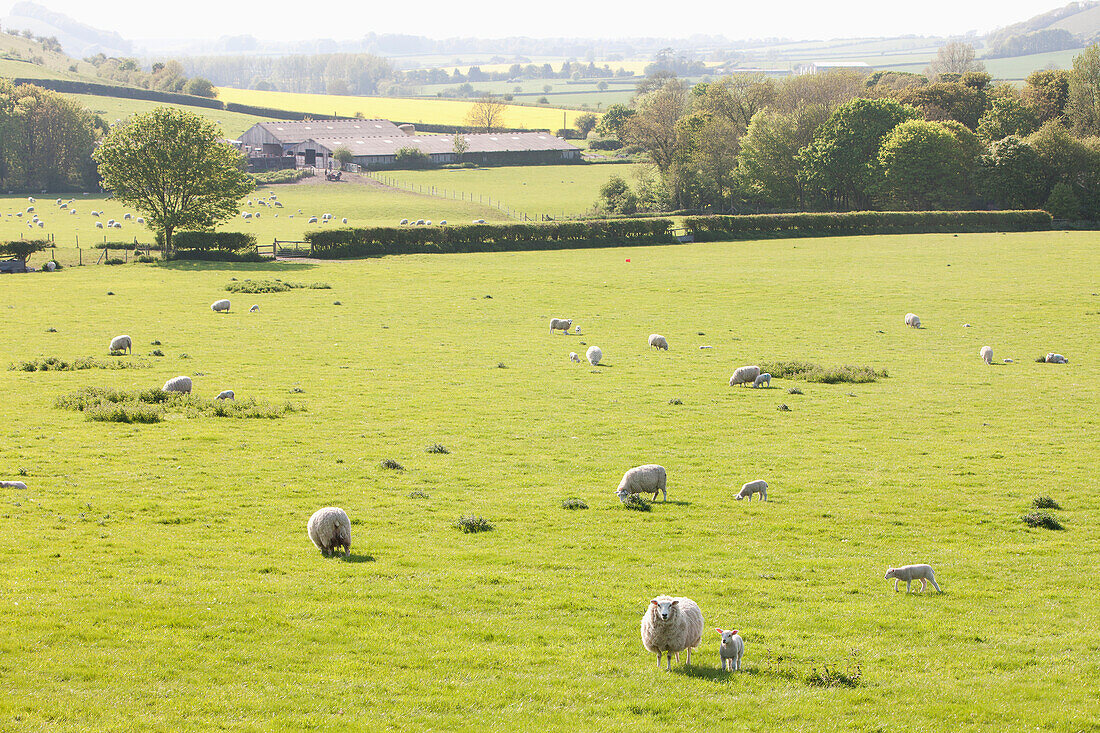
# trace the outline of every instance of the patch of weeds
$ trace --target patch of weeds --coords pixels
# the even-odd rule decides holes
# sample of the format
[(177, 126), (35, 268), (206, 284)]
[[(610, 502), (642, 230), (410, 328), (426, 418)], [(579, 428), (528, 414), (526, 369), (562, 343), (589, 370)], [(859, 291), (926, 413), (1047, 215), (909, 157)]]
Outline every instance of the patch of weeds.
[(125, 356), (128, 352), (124, 349), (110, 349), (108, 355), (118, 357)]
[(777, 406), (777, 410), (786, 412), (791, 411), (791, 410), (788, 405), (784, 404), (781, 404)]
[(159, 349), (156, 349), (151, 352), (151, 356), (158, 357), (164, 357), (165, 355), (163, 351)]
[(588, 504), (583, 499), (577, 498), (569, 498), (562, 501), (562, 508), (571, 510), (584, 509), (588, 509)]
[(157, 346), (161, 346), (162, 344), (159, 340), (155, 340), (151, 342), (150, 345)]
[(187, 405), (189, 416), (206, 416), (243, 419), (277, 419), (294, 412), (303, 411), (302, 407), (288, 401), (280, 405), (259, 402), (252, 398), (240, 401), (230, 400), (203, 400), (196, 398), (191, 398)]
[(119, 403), (109, 402), (94, 405), (90, 405), (83, 411), (87, 420), (101, 422), (111, 422), (131, 424), (148, 424), (162, 422), (165, 412), (162, 407), (135, 402)]
[(298, 386), (296, 386), (291, 389), (292, 394), (293, 393), (299, 394), (304, 393), (304, 389)]
[(56, 333), (58, 329), (51, 327), (47, 329), (48, 334), (49, 333)]
[(409, 499), (426, 499), (430, 498), (429, 494), (421, 490), (415, 490), (406, 495)]
[(672, 405), (682, 405), (683, 403), (681, 399), (679, 398), (673, 398), (669, 400), (669, 404)]
[(840, 687), (854, 688), (860, 685), (862, 675), (860, 665), (849, 666), (846, 670), (842, 671), (837, 667), (824, 664), (821, 670), (813, 668), (806, 679), (806, 685), (831, 688)]
[(84, 357), (71, 360), (66, 360), (56, 357), (45, 357), (27, 361), (15, 362), (9, 365), (9, 371), (23, 371), (27, 372), (46, 371), (71, 371), (93, 369), (109, 369), (148, 368), (149, 364), (145, 362), (135, 361), (100, 361), (91, 357)]
[(385, 469), (396, 470), (404, 471), (405, 469), (403, 465), (392, 459), (388, 458), (384, 459), (380, 462), (380, 466)]
[(148, 264), (150, 263), (154, 263), (158, 260), (155, 257), (147, 255), (140, 255), (135, 258), (135, 262)]
[(229, 292), (251, 294), (270, 293), (285, 292), (291, 290), (291, 286), (279, 280), (255, 280), (247, 279), (243, 281), (232, 281), (223, 288)]
[(799, 379), (805, 381), (831, 384), (842, 383), (864, 383), (873, 382), (880, 378), (888, 377), (887, 370), (876, 370), (871, 367), (846, 365), (837, 367), (823, 367), (815, 363), (792, 361), (782, 361), (760, 364), (761, 372), (770, 373), (773, 378)]
[(493, 525), (481, 516), (463, 516), (451, 525), (461, 530), (465, 533), (475, 533), (489, 531), (494, 529)]
[(792, 387), (787, 390), (788, 394), (797, 395), (802, 395), (803, 391), (799, 388), (795, 387)]
[(108, 291), (107, 294), (109, 296), (114, 296), (115, 294), (114, 292), (110, 291)]
[(336, 306), (340, 306), (343, 304), (339, 301), (334, 301), (333, 305)]
[(105, 260), (105, 265), (121, 265), (125, 264), (125, 260), (120, 258), (109, 258)]
[(326, 282), (316, 282), (308, 285), (308, 289), (332, 289), (331, 285)]
[(497, 368), (502, 369), (503, 369), (507, 368), (505, 364), (502, 362), (498, 362), (497, 367)]
[(651, 511), (651, 502), (638, 494), (629, 494), (623, 502), (624, 509), (647, 512)]
[(1040, 363), (1046, 363), (1046, 356), (1045, 354), (1041, 356), (1040, 356), (1035, 359), (1035, 362)]
[(439, 454), (449, 454), (450, 452), (447, 448), (440, 444), (436, 443), (436, 444), (429, 445), (426, 449), (426, 453)]
[(1036, 509), (1049, 509), (1060, 510), (1061, 506), (1051, 497), (1047, 496), (1038, 496), (1033, 499), (1032, 503), (1032, 507)]
[(1053, 515), (1045, 511), (1035, 511), (1022, 516), (1022, 520), (1031, 527), (1036, 528), (1044, 528), (1054, 530), (1063, 530), (1065, 529), (1061, 522)]
[[(138, 391), (123, 391), (92, 387), (86, 387), (75, 392), (60, 396), (54, 401), (57, 408), (85, 412), (89, 420), (138, 423), (159, 422), (167, 411), (182, 413), (189, 417), (206, 416), (220, 417), (274, 419), (290, 413), (305, 410), (302, 406), (289, 402), (279, 405), (260, 403), (251, 398), (243, 401), (205, 400), (188, 394), (172, 393), (155, 388)], [(150, 417), (154, 411), (158, 415), (155, 419)]]
[(26, 469), (22, 467), (18, 469), (18, 475), (21, 476), (28, 476), (28, 473)]

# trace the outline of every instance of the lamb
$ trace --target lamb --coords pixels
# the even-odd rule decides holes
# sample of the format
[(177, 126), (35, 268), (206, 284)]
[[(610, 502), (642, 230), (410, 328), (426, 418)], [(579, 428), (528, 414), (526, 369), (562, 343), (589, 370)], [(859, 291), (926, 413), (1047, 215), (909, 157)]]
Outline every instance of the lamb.
[(215, 400), (231, 400), (235, 401), (235, 394), (233, 390), (224, 390), (218, 394)]
[(1060, 354), (1051, 352), (1045, 355), (1045, 363), (1068, 364), (1068, 358)]
[(581, 359), (576, 352), (570, 352), (569, 356), (570, 362), (580, 363)]
[(739, 385), (743, 385), (747, 383), (754, 383), (756, 378), (760, 375), (761, 371), (759, 366), (744, 366), (737, 368), (731, 377), (729, 383), (730, 386)]
[(762, 373), (755, 378), (753, 383), (753, 387), (757, 388), (765, 384), (770, 388), (770, 381), (771, 377), (770, 373)]
[(341, 507), (325, 507), (316, 511), (308, 520), (307, 529), (309, 537), (316, 547), (326, 556), (331, 556), (337, 548), (343, 548), (345, 557), (350, 556), (351, 536), (351, 524), (347, 514)]
[(642, 493), (647, 494), (652, 493), (655, 502), (659, 492), (663, 497), (663, 501), (667, 502), (667, 475), (666, 470), (663, 466), (655, 464), (647, 464), (629, 469), (624, 475), (615, 493), (625, 503), (627, 495)]
[(117, 351), (124, 350), (132, 354), (132, 338), (128, 335), (120, 335), (112, 339), (109, 347), (110, 351)]
[(669, 346), (665, 337), (659, 334), (650, 334), (648, 341), (648, 345), (659, 350), (668, 350)]
[(907, 313), (904, 318), (905, 325), (909, 326), (913, 328), (921, 328), (921, 323), (919, 317), (912, 313)]
[(257, 312), (259, 308), (258, 304), (255, 304), (250, 307), (249, 312), (253, 313)]
[(229, 312), (230, 308), (230, 299), (220, 299), (211, 304), (212, 311), (217, 312)]
[(751, 498), (754, 493), (759, 494), (761, 501), (767, 501), (767, 491), (768, 485), (766, 481), (762, 480), (754, 480), (743, 485), (739, 493), (736, 495), (735, 500), (741, 500), (747, 498), (751, 502)]
[(886, 572), (884, 579), (895, 579), (894, 589), (897, 593), (899, 580), (905, 580), (908, 594), (911, 588), (911, 581), (920, 579), (921, 583), (921, 592), (923, 593), (927, 586), (926, 580), (932, 584), (938, 592), (943, 593), (935, 579), (934, 572), (931, 566), (927, 564), (915, 564), (896, 568), (890, 567)]
[(27, 486), (24, 482), (20, 481), (0, 481), (0, 488), (8, 488), (26, 490)]
[(192, 381), (190, 377), (186, 376), (178, 376), (166, 381), (161, 391), (168, 392), (191, 393), (192, 389)]
[(991, 365), (993, 359), (993, 355), (992, 348), (988, 346), (983, 346), (980, 350), (980, 356), (987, 365)]
[(567, 334), (572, 324), (572, 319), (566, 319), (552, 318), (550, 322), (550, 331), (551, 335), (555, 330), (561, 330)]
[(738, 630), (723, 630), (719, 628), (714, 629), (721, 635), (721, 640), (719, 652), (723, 671), (739, 671), (741, 668), (741, 658), (743, 654), (744, 644), (742, 637), (738, 635)]
[(694, 601), (685, 597), (672, 597), (664, 595), (652, 599), (648, 608), (641, 620), (641, 637), (645, 650), (658, 654), (658, 666), (660, 666), (662, 653), (667, 653), (667, 670), (671, 671), (671, 657), (675, 652), (678, 664), (681, 650), (687, 652), (686, 664), (690, 665), (692, 648), (700, 646), (704, 622), (701, 611)]
[(603, 353), (599, 346), (591, 346), (586, 352), (586, 358), (592, 366), (597, 366), (602, 359)]

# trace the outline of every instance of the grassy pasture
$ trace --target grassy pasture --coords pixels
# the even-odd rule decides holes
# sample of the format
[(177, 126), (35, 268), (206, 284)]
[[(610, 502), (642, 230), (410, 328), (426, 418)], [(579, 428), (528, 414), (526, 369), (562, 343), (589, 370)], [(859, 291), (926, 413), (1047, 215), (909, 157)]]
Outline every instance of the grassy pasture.
[(103, 117), (110, 123), (124, 119), (134, 114), (150, 112), (157, 108), (166, 106), (177, 107), (196, 114), (219, 124), (224, 135), (229, 138), (235, 138), (253, 125), (268, 118), (227, 111), (187, 105), (174, 105), (160, 102), (94, 95), (76, 94), (64, 94), (79, 103), (90, 111)]
[[(28, 490), (0, 489), (0, 728), (11, 730), (787, 730), (1085, 730), (1100, 727), (1097, 597), (1090, 568), (1100, 561), (1098, 282), (1095, 233), (834, 238), (580, 251), (396, 257), (322, 264), (126, 266), (0, 277), (0, 364), (43, 356), (103, 358), (110, 337), (129, 332), (146, 369), (26, 373), (0, 370), (0, 478), (25, 480)], [(88, 385), (134, 391), (178, 374), (193, 375), (199, 396), (232, 387), (240, 399), (299, 402), (306, 409), (272, 421), (169, 416), (155, 426), (93, 423), (53, 406), (57, 397)], [(698, 600), (708, 623), (692, 668), (661, 672), (638, 639), (638, 621), (650, 598), (665, 591)], [(726, 386), (735, 365), (786, 359), (873, 366), (891, 375), (875, 383), (830, 385), (774, 379), (766, 391)], [(624, 511), (611, 494), (625, 468), (652, 460), (669, 468), (669, 503), (645, 513)], [(322, 558), (305, 537), (306, 518), (325, 504), (343, 506), (355, 522), (351, 562)], [(333, 288), (235, 297), (229, 315), (208, 310), (232, 277), (328, 282)], [(910, 562), (932, 562), (945, 594), (894, 594), (883, 569)], [(807, 685), (809, 671), (854, 655), (863, 674), (855, 689)], [(746, 639), (743, 673), (720, 674), (715, 626), (739, 628)], [(1064, 532), (1027, 528), (1019, 517), (1038, 493), (1058, 499)], [(740, 484), (758, 477), (770, 482), (768, 503), (731, 501)], [(583, 342), (604, 348), (604, 367), (568, 363)], [(496, 525), (492, 532), (464, 535), (450, 524), (473, 513)], [(574, 317), (583, 336), (547, 335), (550, 316)], [(983, 343), (1016, 363), (987, 366), (977, 357)], [(1038, 365), (1033, 358), (1054, 349), (1070, 356), (1069, 366)], [(657, 353), (645, 344), (653, 330), (668, 336), (672, 350)], [(587, 500), (587, 511), (560, 508), (572, 495)], [(907, 310), (920, 314), (924, 329), (902, 326)], [(386, 457), (404, 464), (404, 472), (379, 467)]]

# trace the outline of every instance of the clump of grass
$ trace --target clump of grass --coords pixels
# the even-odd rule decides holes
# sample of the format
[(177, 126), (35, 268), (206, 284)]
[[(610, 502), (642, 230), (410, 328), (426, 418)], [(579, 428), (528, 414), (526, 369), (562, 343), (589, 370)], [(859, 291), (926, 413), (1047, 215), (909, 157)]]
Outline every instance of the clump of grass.
[(151, 356), (158, 357), (164, 357), (165, 355), (163, 351), (159, 349), (156, 349), (151, 352)]
[(1040, 363), (1046, 363), (1046, 356), (1045, 354), (1040, 356), (1035, 359), (1035, 362)]
[(155, 340), (151, 342), (150, 345), (157, 346), (161, 346), (162, 344), (159, 340)]
[(421, 490), (414, 490), (409, 493), (406, 497), (413, 499), (426, 499), (430, 498), (429, 494)]
[(51, 327), (47, 329), (48, 334), (49, 333), (56, 333), (58, 329)]
[(299, 394), (304, 393), (305, 390), (299, 386), (296, 386), (291, 389), (292, 394), (293, 393)]
[(436, 443), (436, 444), (429, 445), (426, 449), (426, 453), (439, 454), (449, 454), (450, 451), (447, 448), (440, 444)]
[(813, 686), (833, 688), (838, 687), (847, 687), (851, 688), (859, 686), (862, 677), (861, 669), (858, 664), (843, 671), (833, 666), (825, 664), (821, 671), (814, 667), (806, 678), (806, 684)]
[(108, 355), (118, 357), (125, 356), (128, 352), (124, 349), (110, 349)]
[(308, 285), (308, 289), (332, 289), (331, 285), (326, 282), (316, 282)]
[(18, 475), (21, 476), (28, 476), (28, 473), (26, 469), (22, 467), (18, 469)]
[(507, 368), (504, 362), (498, 362), (497, 367), (497, 368), (502, 369), (503, 369)]
[(788, 405), (784, 404), (781, 404), (777, 406), (777, 410), (780, 411), (791, 411)]
[(66, 360), (56, 357), (45, 357), (31, 360), (13, 363), (9, 365), (9, 371), (23, 371), (27, 372), (46, 371), (71, 371), (93, 369), (112, 369), (145, 368), (149, 367), (149, 363), (137, 361), (100, 361), (92, 357), (84, 357), (71, 360)]
[(1054, 530), (1063, 530), (1064, 526), (1055, 516), (1045, 511), (1034, 511), (1022, 516), (1022, 520), (1031, 527), (1036, 528), (1044, 528)]
[(85, 418), (90, 421), (123, 423), (130, 424), (148, 424), (162, 422), (165, 412), (162, 407), (136, 402), (117, 403), (111, 402), (91, 405), (84, 410)]
[(679, 398), (673, 398), (669, 400), (669, 404), (672, 405), (682, 405), (683, 403), (681, 399)]
[(183, 359), (187, 359), (191, 358), (189, 354), (185, 353), (180, 353), (177, 358)]
[(334, 301), (333, 305), (336, 306), (340, 306), (343, 304), (339, 301)]
[(573, 497), (563, 500), (562, 504), (562, 508), (571, 510), (584, 509), (588, 509), (588, 504), (582, 499)]
[(199, 416), (206, 415), (214, 417), (245, 419), (276, 419), (288, 414), (303, 410), (301, 406), (288, 401), (280, 405), (260, 402), (252, 398), (240, 401), (230, 400), (203, 400), (196, 398), (192, 398), (187, 405), (189, 416)]
[(125, 260), (121, 258), (109, 258), (105, 260), (105, 265), (121, 265), (125, 264)]
[(461, 530), (465, 533), (475, 533), (489, 531), (494, 529), (493, 525), (481, 516), (462, 516), (451, 525)]
[(788, 394), (797, 395), (802, 395), (803, 391), (799, 388), (795, 387), (792, 387), (787, 390)]
[(279, 280), (255, 280), (247, 279), (242, 281), (232, 281), (224, 287), (226, 291), (235, 293), (254, 294), (285, 292), (291, 290), (291, 286)]
[(629, 510), (642, 511), (646, 512), (651, 511), (651, 502), (638, 494), (629, 494), (623, 502), (623, 506)]
[(404, 466), (395, 460), (389, 458), (385, 458), (380, 462), (380, 466), (385, 469), (395, 470), (399, 470), (401, 471), (405, 470)]
[[(55, 401), (55, 407), (97, 415), (87, 419), (118, 422), (159, 422), (160, 419), (140, 419), (151, 410), (158, 412), (161, 418), (168, 411), (185, 414), (189, 417), (207, 416), (249, 419), (274, 419), (293, 412), (301, 411), (305, 408), (288, 401), (281, 405), (262, 403), (252, 399), (242, 401), (208, 400), (185, 394), (168, 392), (155, 388), (137, 391), (123, 391), (93, 387), (86, 387), (75, 392), (60, 396)], [(127, 420), (128, 415), (137, 417)]]
[(1039, 510), (1048, 509), (1060, 510), (1061, 506), (1051, 497), (1047, 496), (1038, 496), (1033, 499), (1032, 503), (1032, 507)]
[(876, 370), (871, 367), (846, 365), (837, 367), (825, 367), (809, 362), (782, 361), (771, 363), (762, 363), (760, 367), (762, 373), (766, 372), (771, 374), (773, 378), (799, 379), (805, 381), (831, 384), (842, 383), (864, 383), (873, 382), (880, 378), (888, 377), (886, 370)]

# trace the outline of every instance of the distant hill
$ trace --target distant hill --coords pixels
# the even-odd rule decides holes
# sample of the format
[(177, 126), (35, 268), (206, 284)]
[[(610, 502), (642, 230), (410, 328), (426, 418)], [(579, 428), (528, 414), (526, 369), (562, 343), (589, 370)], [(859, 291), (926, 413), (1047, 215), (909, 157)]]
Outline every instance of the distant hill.
[(13, 6), (9, 15), (0, 20), (0, 28), (18, 30), (28, 30), (38, 36), (56, 37), (67, 54), (78, 59), (102, 53), (108, 56), (128, 56), (133, 54), (133, 44), (115, 32), (100, 30), (77, 21), (61, 13), (55, 12), (34, 2), (22, 1)]
[(986, 37), (989, 57), (1006, 57), (1051, 52), (1083, 47), (1100, 39), (1100, 2), (1092, 0), (1084, 2), (1075, 2), (994, 31)]

